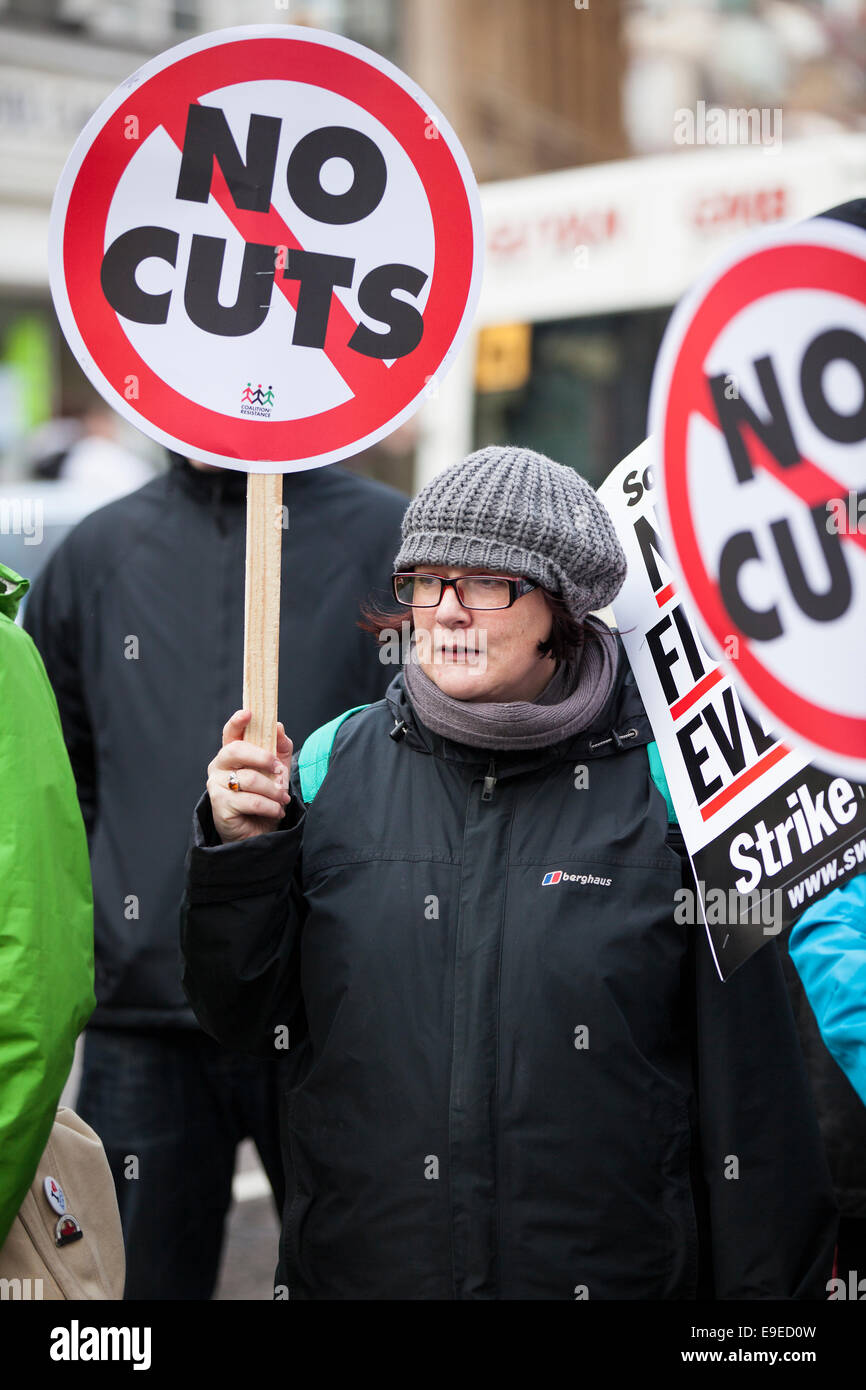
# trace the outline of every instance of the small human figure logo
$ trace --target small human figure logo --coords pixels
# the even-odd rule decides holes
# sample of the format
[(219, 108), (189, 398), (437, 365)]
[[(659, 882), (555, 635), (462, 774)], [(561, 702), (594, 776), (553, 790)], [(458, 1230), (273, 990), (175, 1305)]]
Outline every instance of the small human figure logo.
[(270, 418), (274, 403), (275, 395), (273, 387), (269, 384), (266, 388), (259, 382), (254, 388), (249, 380), (241, 394), (240, 414), (260, 418)]

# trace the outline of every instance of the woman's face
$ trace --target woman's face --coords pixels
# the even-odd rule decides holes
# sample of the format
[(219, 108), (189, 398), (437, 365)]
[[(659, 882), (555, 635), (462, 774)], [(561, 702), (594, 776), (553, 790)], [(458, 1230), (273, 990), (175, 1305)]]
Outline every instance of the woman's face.
[[(437, 608), (412, 606), (418, 661), (427, 676), (446, 694), (460, 700), (494, 702), (532, 701), (546, 687), (555, 670), (553, 658), (539, 656), (538, 643), (549, 639), (553, 616), (542, 591), (538, 588), (516, 599), (510, 608), (484, 611), (462, 608), (453, 588), (444, 588)], [(417, 572), (452, 578), (471, 574), (502, 573), (478, 567), (415, 566)]]

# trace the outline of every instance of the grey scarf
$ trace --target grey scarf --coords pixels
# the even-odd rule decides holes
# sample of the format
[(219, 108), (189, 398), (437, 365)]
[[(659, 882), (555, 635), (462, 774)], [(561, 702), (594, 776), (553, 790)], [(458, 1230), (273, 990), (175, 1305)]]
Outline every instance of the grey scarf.
[(448, 696), (425, 674), (413, 654), (403, 668), (406, 691), (421, 722), (434, 733), (465, 744), (487, 749), (518, 750), (552, 745), (583, 731), (593, 722), (610, 696), (616, 674), (616, 638), (604, 621), (590, 615), (584, 620), (584, 639), (573, 665), (560, 664), (546, 687), (535, 701), (483, 702), (461, 700)]

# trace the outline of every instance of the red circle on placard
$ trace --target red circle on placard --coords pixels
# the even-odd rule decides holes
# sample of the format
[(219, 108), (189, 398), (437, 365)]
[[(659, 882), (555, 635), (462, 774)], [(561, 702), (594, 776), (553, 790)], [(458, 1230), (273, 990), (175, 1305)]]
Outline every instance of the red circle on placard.
[[(680, 565), (700, 615), (721, 650), (736, 627), (723, 602), (718, 582), (707, 573), (693, 520), (688, 490), (688, 431), (692, 415), (709, 398), (703, 367), (716, 339), (738, 313), (766, 296), (804, 289), (826, 291), (866, 304), (866, 284), (863, 261), (849, 251), (828, 246), (794, 242), (762, 249), (731, 266), (710, 288), (695, 311), (678, 347), (665, 401), (661, 442), (666, 502), (670, 528)], [(740, 633), (737, 667), (747, 688), (792, 732), (799, 731), (807, 741), (844, 756), (866, 758), (866, 719), (844, 714), (813, 702), (780, 681), (755, 655), (746, 636)]]
[[(351, 444), (384, 427), (410, 405), (443, 362), (460, 326), (473, 282), (474, 244), (471, 209), (459, 168), (445, 138), (429, 138), (429, 118), (413, 97), (386, 73), (349, 52), (313, 41), (284, 38), (237, 40), (191, 53), (147, 79), (106, 121), (84, 156), (70, 192), (63, 229), (63, 270), (71, 314), (84, 343), (101, 373), (121, 399), (130, 373), (139, 377), (135, 411), (151, 424), (196, 451), (248, 460), (288, 462), (350, 449)], [(370, 386), (342, 404), (306, 418), (283, 421), (242, 420), (207, 408), (172, 388), (137, 353), (99, 287), (107, 218), (118, 180), (145, 139), (160, 126), (183, 137), (188, 105), (209, 92), (244, 82), (265, 80), (305, 82), (352, 100), (379, 120), (402, 146), (420, 178), (429, 203), (435, 238), (435, 264), (424, 314), (424, 331), (419, 347), (387, 368), (377, 359), (359, 360), (356, 371)], [(124, 122), (132, 115), (138, 121), (138, 140), (124, 139)], [(243, 213), (248, 228), (268, 214)]]

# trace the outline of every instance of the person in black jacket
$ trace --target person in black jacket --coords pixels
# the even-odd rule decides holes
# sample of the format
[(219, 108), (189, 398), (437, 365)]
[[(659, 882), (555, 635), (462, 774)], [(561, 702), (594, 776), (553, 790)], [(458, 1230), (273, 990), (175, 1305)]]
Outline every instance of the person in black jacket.
[(287, 1188), (275, 1297), (298, 1299), (823, 1299), (832, 1268), (837, 1215), (775, 945), (770, 941), (722, 985), (703, 930), (683, 925), (674, 907), (684, 863), (646, 752), (653, 736), (619, 637), (592, 613), (616, 597), (626, 565), (608, 514), (580, 475), (527, 450), (488, 448), (443, 471), (407, 508), (393, 589), (413, 625), (413, 649), (383, 699), (315, 734), (297, 754), (280, 723), (276, 758), (241, 741), (249, 711), (230, 717), (194, 817), (181, 929), (185, 990), (204, 1028), (222, 1042), (265, 1056), (280, 1036), (289, 1040), (284, 1136)]
[[(249, 1134), (257, 1144), (279, 1207), (284, 1187), (279, 1144), (279, 1051), (268, 1064), (234, 1054), (201, 1031), (181, 989), (177, 929), (189, 806), (202, 789), (202, 770), (219, 735), (223, 711), (242, 688), (246, 473), (195, 465), (175, 455), (166, 474), (85, 518), (51, 557), (32, 589), (25, 619), (54, 686), (89, 840), (94, 888), (97, 1008), (86, 1034), (79, 1111), (103, 1138), (115, 1179), (127, 1250), (127, 1299), (208, 1299), (215, 1286), (238, 1142)], [(306, 733), (350, 704), (380, 698), (391, 674), (354, 623), (357, 604), (386, 581), (406, 499), (399, 493), (336, 466), (285, 476), (279, 699), (294, 728)]]

